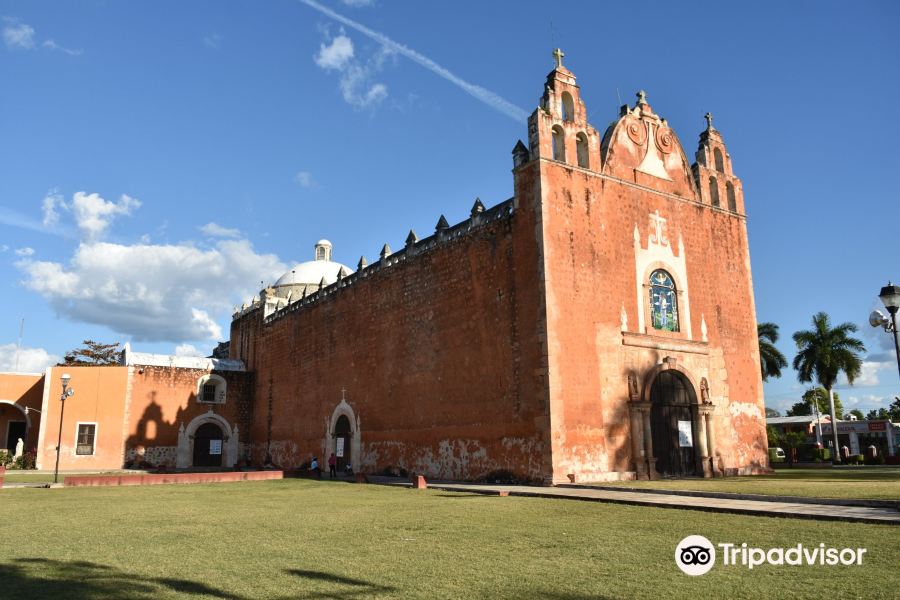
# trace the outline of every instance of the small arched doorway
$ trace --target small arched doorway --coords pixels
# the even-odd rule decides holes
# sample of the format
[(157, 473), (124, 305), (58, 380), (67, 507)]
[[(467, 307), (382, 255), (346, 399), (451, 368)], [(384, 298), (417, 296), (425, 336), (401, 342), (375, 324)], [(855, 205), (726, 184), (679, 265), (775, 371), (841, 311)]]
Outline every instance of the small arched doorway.
[(696, 394), (692, 385), (684, 375), (673, 368), (659, 372), (653, 381), (650, 392), (651, 410), (651, 425), (653, 448), (656, 459), (656, 469), (663, 476), (674, 477), (697, 475), (698, 463), (696, 458), (697, 438), (698, 433), (695, 429), (697, 402)]
[(193, 466), (198, 467), (222, 467), (223, 443), (224, 436), (222, 429), (216, 424), (211, 422), (207, 422), (198, 427), (194, 435), (193, 456)]
[(349, 419), (346, 415), (341, 415), (338, 419), (335, 425), (334, 430), (335, 445), (334, 446), (337, 459), (337, 471), (343, 472), (348, 464), (352, 465), (352, 434), (351, 425)]

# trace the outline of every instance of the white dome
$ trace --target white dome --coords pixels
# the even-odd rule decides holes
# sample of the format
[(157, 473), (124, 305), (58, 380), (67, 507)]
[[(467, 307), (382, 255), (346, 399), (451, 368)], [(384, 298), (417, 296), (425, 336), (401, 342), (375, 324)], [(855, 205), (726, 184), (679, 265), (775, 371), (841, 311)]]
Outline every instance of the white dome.
[(316, 246), (332, 246), (332, 244), (329, 240), (325, 239), (322, 239), (317, 242), (316, 241)]
[(345, 274), (353, 273), (353, 269), (339, 263), (328, 260), (318, 260), (301, 263), (296, 265), (277, 280), (273, 287), (296, 285), (318, 285), (324, 276), (326, 284), (330, 285), (336, 281), (338, 273), (341, 268), (345, 269)]

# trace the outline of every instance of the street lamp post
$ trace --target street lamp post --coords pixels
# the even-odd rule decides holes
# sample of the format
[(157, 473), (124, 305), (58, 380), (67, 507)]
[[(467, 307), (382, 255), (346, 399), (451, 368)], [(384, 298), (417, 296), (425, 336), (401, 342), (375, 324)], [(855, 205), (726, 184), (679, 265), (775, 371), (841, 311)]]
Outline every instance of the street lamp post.
[(885, 331), (893, 333), (898, 366), (898, 372), (900, 372), (900, 341), (898, 341), (898, 336), (896, 316), (900, 305), (900, 286), (894, 285), (889, 281), (887, 286), (883, 287), (880, 292), (879, 297), (890, 315), (890, 318), (886, 317), (879, 311), (873, 311), (869, 318), (870, 324), (874, 327), (883, 327)]
[(62, 386), (62, 390), (60, 398), (61, 403), (60, 420), (58, 437), (58, 441), (56, 449), (56, 460), (54, 472), (54, 484), (58, 482), (58, 475), (61, 445), (61, 440), (63, 425), (63, 418), (66, 398), (71, 397), (74, 393), (74, 389), (68, 387), (71, 377), (68, 373), (63, 373), (61, 377)]

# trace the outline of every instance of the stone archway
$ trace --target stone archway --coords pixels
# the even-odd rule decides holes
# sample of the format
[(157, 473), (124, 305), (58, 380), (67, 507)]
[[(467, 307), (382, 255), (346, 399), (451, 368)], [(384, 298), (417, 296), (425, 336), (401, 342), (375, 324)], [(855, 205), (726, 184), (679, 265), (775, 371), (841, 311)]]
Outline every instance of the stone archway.
[(697, 394), (688, 379), (676, 369), (659, 371), (650, 384), (650, 412), (651, 432), (657, 471), (663, 476), (677, 477), (698, 475), (699, 457), (697, 452), (699, 432), (695, 428), (698, 409)]
[(345, 457), (338, 457), (338, 469), (343, 471), (349, 463), (355, 472), (360, 469), (361, 448), (360, 421), (347, 401), (343, 398), (334, 410), (330, 419), (326, 421), (326, 435), (323, 445), (324, 450), (323, 463), (327, 460), (331, 453), (338, 454), (339, 445), (338, 438), (343, 439)]
[(0, 400), (0, 404), (5, 405), (9, 405), (18, 410), (21, 414), (21, 418), (17, 418), (13, 416), (7, 416), (1, 420), (0, 433), (0, 449), (10, 450), (10, 454), (15, 454), (18, 439), (21, 438), (26, 445), (27, 443), (27, 437), (31, 429), (31, 420), (27, 410), (14, 402), (7, 400)]
[[(237, 462), (239, 443), (238, 426), (231, 427), (226, 419), (215, 413), (211, 409), (207, 412), (196, 417), (185, 427), (183, 423), (179, 426), (178, 443), (176, 458), (176, 468), (185, 469), (194, 466), (195, 447), (194, 446), (195, 436), (200, 428), (207, 424), (216, 425), (221, 431), (222, 436), (221, 451), (221, 468), (231, 468)], [(211, 439), (209, 436), (202, 439)], [(211, 431), (211, 427), (206, 429)]]
[[(694, 465), (688, 474), (695, 474), (710, 477), (716, 474), (711, 456), (715, 453), (715, 439), (712, 417), (715, 408), (710, 399), (708, 381), (703, 377), (698, 384), (693, 374), (677, 363), (675, 357), (667, 357), (645, 375), (643, 390), (638, 392), (638, 374), (630, 374), (628, 378), (631, 415), (632, 445), (636, 475), (640, 479), (648, 478), (653, 479), (660, 476), (657, 466), (660, 454), (667, 451), (667, 446), (675, 445), (680, 448), (677, 421), (690, 420), (690, 440), (692, 445)], [(683, 389), (685, 397), (669, 403), (660, 388), (654, 396), (654, 384), (662, 373), (668, 373), (663, 378)], [(660, 430), (659, 423), (664, 417), (666, 403), (676, 408), (668, 411), (670, 423), (665, 432)], [(663, 468), (669, 471), (671, 461), (667, 461)], [(671, 444), (665, 440), (671, 435)], [(686, 431), (688, 426), (682, 425)]]

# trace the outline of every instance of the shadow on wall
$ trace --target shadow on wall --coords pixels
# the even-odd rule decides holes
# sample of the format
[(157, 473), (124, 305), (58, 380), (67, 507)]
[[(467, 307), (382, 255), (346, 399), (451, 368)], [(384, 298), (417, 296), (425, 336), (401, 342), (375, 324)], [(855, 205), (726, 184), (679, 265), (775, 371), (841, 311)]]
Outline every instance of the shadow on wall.
[[(150, 400), (136, 426), (134, 433), (126, 439), (126, 447), (125, 466), (137, 468), (153, 468), (163, 465), (175, 468), (175, 456), (164, 456), (157, 453), (154, 447), (176, 447), (178, 442), (179, 425), (183, 422), (186, 427), (191, 418), (186, 418), (187, 409), (180, 406), (173, 421), (164, 421), (162, 407), (156, 400), (157, 392), (153, 391), (150, 395)], [(189, 407), (194, 401), (197, 394), (191, 393), (188, 402)]]
[(83, 561), (63, 561), (40, 558), (19, 558), (0, 565), (0, 597), (21, 600), (55, 598), (64, 598), (76, 600), (150, 600), (164, 594), (176, 593), (188, 597), (194, 595), (236, 600), (240, 597), (199, 582), (173, 578), (146, 578), (105, 565)]

